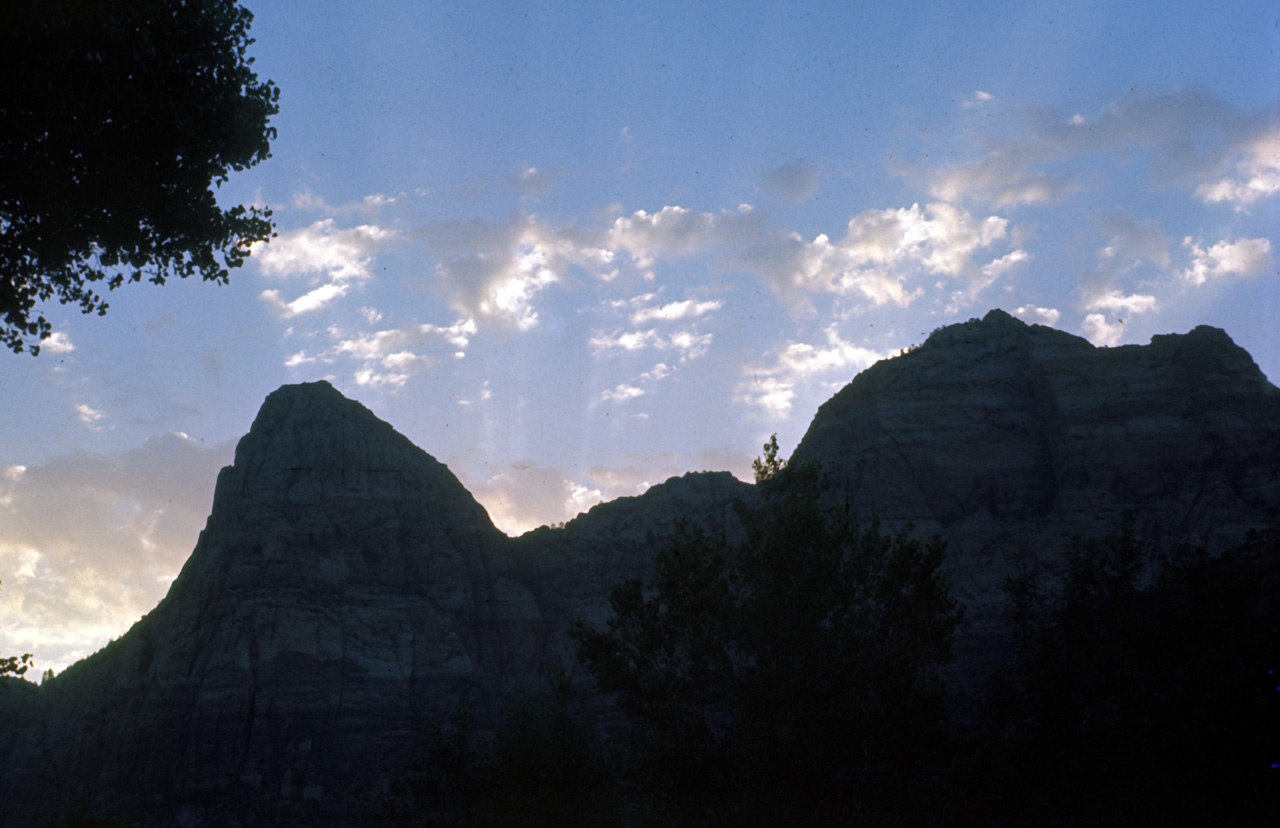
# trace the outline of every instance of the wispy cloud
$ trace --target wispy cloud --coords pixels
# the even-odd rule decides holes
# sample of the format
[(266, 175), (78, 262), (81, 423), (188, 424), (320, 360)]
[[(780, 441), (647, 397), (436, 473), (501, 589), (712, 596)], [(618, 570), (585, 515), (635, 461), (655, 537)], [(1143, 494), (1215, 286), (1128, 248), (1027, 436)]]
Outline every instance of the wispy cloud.
[(260, 243), (254, 246), (253, 257), (264, 275), (276, 277), (312, 275), (315, 281), (326, 280), (293, 300), (284, 300), (277, 289), (264, 290), (259, 296), (286, 318), (322, 309), (349, 291), (351, 285), (371, 278), (369, 264), (375, 251), (395, 235), (393, 231), (368, 224), (340, 230), (331, 218), (316, 222), (306, 228), (284, 233), (269, 243)]
[(1201, 90), (1183, 89), (1173, 93), (1125, 98), (1106, 107), (1095, 117), (1041, 110), (1027, 115), (1017, 138), (990, 141), (990, 149), (978, 159), (951, 164), (933, 173), (932, 192), (936, 197), (954, 202), (975, 201), (1000, 208), (1058, 201), (1089, 186), (1074, 164), (1088, 157), (1107, 153), (1120, 160), (1139, 150), (1152, 154), (1151, 177), (1159, 183), (1186, 183), (1203, 201), (1232, 203), (1239, 207), (1280, 192), (1280, 133), (1275, 132), (1273, 112), (1243, 113)]
[(788, 340), (773, 351), (771, 361), (765, 364), (746, 368), (738, 389), (738, 400), (760, 407), (770, 418), (781, 419), (789, 414), (797, 394), (797, 387), (818, 385), (821, 393), (829, 393), (848, 382), (857, 373), (887, 356), (879, 352), (847, 342), (841, 336), (837, 325), (833, 324), (825, 329), (825, 344), (816, 345)]

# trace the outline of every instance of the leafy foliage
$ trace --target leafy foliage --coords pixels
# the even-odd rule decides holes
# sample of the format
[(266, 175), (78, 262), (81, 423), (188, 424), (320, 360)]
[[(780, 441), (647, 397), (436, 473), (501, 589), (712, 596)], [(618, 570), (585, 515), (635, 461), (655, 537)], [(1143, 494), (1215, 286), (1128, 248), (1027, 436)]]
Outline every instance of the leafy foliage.
[(260, 83), (246, 54), (251, 14), (231, 0), (8, 0), (0, 14), (0, 53), (5, 81), (0, 90), (0, 280), (0, 340), (13, 351), (39, 353), (39, 341), (51, 335), (51, 325), (35, 304), (52, 299), (103, 315), (109, 306), (95, 290), (102, 283), (110, 290), (146, 277), (155, 284), (199, 273), (204, 280), (224, 283), (249, 254), (249, 246), (272, 235), (271, 210), (242, 206), (220, 209), (213, 187), (269, 156), (275, 130), (266, 123), (278, 110), (278, 89), (269, 81)]
[(1124, 531), (1101, 541), (1078, 542), (1068, 556), (1065, 583), (1052, 594), (1027, 564), (1007, 584), (1016, 644), (1015, 662), (990, 680), (986, 700), (988, 720), (958, 781), (965, 789), (970, 817), (986, 824), (1048, 825), (1211, 824), (1230, 812), (1244, 824), (1264, 824), (1280, 799), (1280, 773), (1271, 768), (1280, 745), (1280, 701), (1274, 671), (1280, 650), (1275, 599), (1260, 582), (1258, 563), (1280, 552), (1280, 538), (1254, 539), (1214, 560), (1200, 551), (1178, 550), (1165, 557), (1158, 577), (1144, 588), (1142, 558), (1133, 535)]
[(756, 509), (737, 504), (747, 539), (735, 546), (678, 522), (674, 539), (657, 556), (651, 584), (632, 579), (617, 584), (609, 594), (613, 614), (602, 631), (578, 622), (571, 634), (579, 643), (577, 656), (632, 723), (627, 774), (667, 824), (740, 825), (886, 823), (925, 811), (936, 774), (931, 758), (946, 733), (938, 666), (950, 659), (953, 630), (960, 615), (940, 568), (945, 543), (881, 534), (876, 523), (861, 528), (820, 505), (826, 482), (815, 464), (780, 464), (775, 441), (757, 470), (765, 503)]

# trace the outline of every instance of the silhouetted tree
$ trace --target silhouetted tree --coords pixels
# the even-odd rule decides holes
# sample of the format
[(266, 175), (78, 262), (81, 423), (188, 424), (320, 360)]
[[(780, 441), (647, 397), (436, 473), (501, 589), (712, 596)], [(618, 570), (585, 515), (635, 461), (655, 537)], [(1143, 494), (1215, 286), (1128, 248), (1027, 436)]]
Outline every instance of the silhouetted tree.
[(21, 656), (13, 656), (0, 658), (0, 685), (4, 682), (7, 677), (20, 677), (24, 675), (31, 665), (32, 654), (28, 653)]
[(602, 631), (578, 622), (571, 634), (579, 643), (578, 657), (631, 722), (627, 773), (668, 825), (906, 824), (928, 811), (938, 768), (932, 763), (947, 733), (936, 667), (950, 659), (954, 627), (960, 615), (940, 566), (946, 545), (938, 538), (924, 544), (903, 534), (881, 534), (877, 524), (855, 527), (847, 514), (821, 506), (826, 481), (816, 465), (779, 463), (775, 443), (756, 468), (764, 504), (754, 509), (738, 503), (746, 539), (736, 546), (679, 522), (673, 540), (657, 555), (652, 582), (628, 579), (610, 590), (612, 615)]
[(986, 700), (987, 719), (969, 763), (955, 777), (966, 802), (955, 811), (976, 825), (1206, 825), (1226, 819), (1237, 825), (1268, 824), (1280, 802), (1280, 715), (1275, 669), (1280, 656), (1275, 578), (1280, 535), (1255, 539), (1215, 559), (1200, 551), (1178, 550), (1166, 556), (1150, 585), (1134, 535), (1124, 531), (1108, 538), (1077, 543), (1067, 557), (1065, 581), (1053, 594), (1026, 563), (1007, 583), (1016, 647), (1014, 661), (990, 679)]
[(51, 325), (36, 305), (51, 299), (102, 315), (108, 308), (94, 284), (113, 289), (146, 276), (153, 283), (194, 274), (222, 284), (247, 256), (249, 246), (272, 235), (269, 209), (218, 206), (213, 188), (226, 180), (230, 171), (247, 168), (268, 157), (275, 130), (266, 123), (278, 110), (278, 89), (269, 81), (260, 83), (246, 54), (251, 13), (229, 0), (9, 0), (0, 9), (0, 122), (0, 340), (13, 351), (39, 353), (39, 341), (51, 335)]

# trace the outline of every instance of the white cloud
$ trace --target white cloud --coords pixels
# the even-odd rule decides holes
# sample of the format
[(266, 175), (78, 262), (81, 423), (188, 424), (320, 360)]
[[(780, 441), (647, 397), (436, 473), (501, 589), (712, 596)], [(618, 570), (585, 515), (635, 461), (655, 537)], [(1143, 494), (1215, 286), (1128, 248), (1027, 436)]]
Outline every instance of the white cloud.
[(625, 384), (619, 384), (614, 388), (603, 392), (600, 397), (601, 401), (620, 402), (642, 396), (646, 393), (643, 389), (633, 386)]
[(354, 358), (363, 364), (353, 373), (358, 385), (400, 388), (415, 374), (434, 364), (436, 360), (426, 351), (439, 351), (442, 343), (449, 346), (449, 351), (455, 355), (464, 353), (477, 329), (474, 321), (467, 319), (458, 321), (447, 327), (425, 324), (411, 325), (352, 336), (337, 328), (331, 328), (329, 334), (337, 342), (330, 351), (331, 357), (340, 355)]
[(1207, 203), (1231, 203), (1239, 211), (1258, 201), (1280, 193), (1280, 130), (1273, 130), (1259, 138), (1245, 143), (1232, 166), (1232, 174), (1201, 185), (1196, 191), (1196, 195)]
[(1204, 285), (1207, 281), (1232, 277), (1252, 277), (1267, 269), (1272, 260), (1270, 240), (1263, 238), (1245, 238), (1233, 242), (1224, 240), (1206, 249), (1189, 237), (1185, 237), (1182, 245), (1191, 252), (1192, 258), (1191, 264), (1180, 273), (1181, 277), (1194, 285)]
[(1119, 343), (1124, 330), (1122, 322), (1109, 323), (1104, 315), (1099, 313), (1090, 313), (1084, 319), (1081, 329), (1081, 334), (1096, 346), (1113, 346)]
[(988, 104), (994, 101), (994, 96), (987, 92), (980, 90), (975, 90), (972, 94), (961, 101), (962, 108), (968, 109)]
[(1157, 306), (1157, 299), (1151, 294), (1131, 294), (1127, 295), (1116, 289), (1112, 288), (1088, 294), (1085, 299), (1084, 306), (1086, 310), (1098, 311), (1103, 310), (1118, 313), (1137, 314), (1154, 310)]
[(149, 438), (138, 448), (121, 453), (97, 454), (82, 452), (57, 457), (40, 464), (0, 466), (5, 472), (0, 478), (0, 572), (4, 573), (0, 605), (0, 653), (33, 652), (38, 672), (51, 667), (57, 671), (103, 646), (110, 637), (118, 636), (159, 602), (191, 551), (208, 514), (219, 468), (232, 460), (232, 444), (207, 449), (177, 433)]
[(43, 352), (54, 354), (65, 353), (70, 353), (76, 349), (70, 338), (64, 331), (56, 331), (40, 343), (40, 347)]
[(640, 308), (631, 315), (630, 320), (633, 325), (640, 325), (653, 320), (671, 321), (701, 316), (707, 313), (720, 309), (724, 303), (720, 301), (698, 302), (694, 300), (685, 300), (652, 307)]
[(842, 339), (834, 323), (825, 329), (826, 346), (816, 346), (808, 343), (789, 341), (774, 350), (772, 364), (747, 368), (738, 389), (738, 399), (760, 407), (771, 417), (781, 419), (790, 413), (799, 386), (813, 387), (816, 378), (835, 377), (835, 381), (819, 385), (820, 392), (826, 394), (848, 382), (855, 374), (886, 356), (874, 350), (852, 344)]
[(680, 352), (681, 361), (688, 361), (699, 357), (706, 353), (713, 340), (713, 334), (700, 334), (690, 331), (677, 331), (667, 337), (661, 336), (655, 328), (641, 331), (616, 331), (610, 335), (599, 331), (593, 333), (589, 340), (589, 344), (595, 356), (605, 356), (618, 351), (636, 351), (646, 348), (653, 348), (659, 350), (675, 350)]
[(1052, 327), (1057, 325), (1061, 313), (1056, 309), (1041, 308), (1035, 305), (1027, 305), (1016, 308), (1011, 314), (1029, 324), (1038, 324)]
[(82, 423), (92, 426), (106, 416), (104, 412), (93, 408), (85, 404), (77, 404), (75, 408)]
[(285, 277), (303, 274), (323, 275), (326, 281), (293, 300), (284, 300), (277, 289), (265, 290), (259, 295), (286, 318), (321, 309), (348, 292), (351, 285), (371, 278), (369, 266), (373, 253), (394, 236), (394, 232), (372, 225), (364, 225), (347, 229), (338, 229), (333, 219), (326, 219), (301, 229), (284, 233), (269, 243), (258, 243), (253, 246), (253, 257), (264, 276)]
[(373, 194), (365, 196), (361, 200), (337, 206), (331, 205), (323, 198), (312, 193), (308, 187), (295, 194), (292, 200), (292, 206), (298, 209), (319, 211), (332, 215), (349, 215), (355, 213), (359, 213), (368, 215), (377, 213), (381, 208), (396, 201), (394, 197), (383, 194)]
[(451, 305), (457, 312), (479, 324), (524, 331), (536, 326), (540, 320), (532, 300), (543, 289), (564, 279), (570, 268), (576, 266), (597, 277), (607, 279), (616, 274), (613, 251), (600, 246), (600, 234), (569, 227), (557, 228), (543, 225), (533, 217), (520, 217), (504, 224), (492, 224), (480, 221), (429, 226), (422, 231), (440, 256), (436, 271)]

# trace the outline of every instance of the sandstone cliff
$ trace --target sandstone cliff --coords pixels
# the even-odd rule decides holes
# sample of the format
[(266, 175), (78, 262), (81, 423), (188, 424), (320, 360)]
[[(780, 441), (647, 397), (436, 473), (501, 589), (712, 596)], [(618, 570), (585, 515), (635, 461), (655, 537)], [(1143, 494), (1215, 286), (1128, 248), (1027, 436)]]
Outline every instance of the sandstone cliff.
[(1280, 519), (1280, 390), (1269, 383), (1247, 353), (1219, 329), (1201, 326), (1184, 335), (1155, 336), (1150, 345), (1097, 348), (1081, 338), (1045, 326), (1029, 325), (995, 309), (982, 319), (938, 329), (921, 347), (868, 369), (821, 407), (793, 457), (819, 460), (831, 474), (833, 495), (848, 497), (859, 516), (877, 515), (891, 527), (912, 523), (921, 534), (942, 533), (949, 541), (947, 563), (955, 596), (968, 607), (958, 649), (961, 662), (980, 659), (1001, 619), (1000, 581), (1011, 572), (1008, 556), (1022, 546), (1050, 575), (1073, 536), (1102, 536), (1129, 524), (1148, 551), (1183, 542), (1219, 551), (1239, 541), (1247, 529), (1268, 527)]
[[(92, 809), (187, 825), (340, 825), (383, 773), (404, 761), (417, 723), (441, 720), (463, 701), (483, 722), (515, 688), (537, 683), (543, 664), (572, 660), (567, 628), (575, 617), (605, 618), (608, 586), (624, 576), (645, 574), (677, 515), (734, 534), (734, 498), (751, 499), (753, 488), (724, 473), (686, 474), (635, 497), (600, 505), (565, 526), (507, 539), (447, 468), (324, 382), (282, 388), (271, 394), (219, 480), (208, 524), (168, 597), (126, 635), (37, 691), (0, 697), (0, 802), (55, 811), (76, 791)], [(834, 499), (848, 497), (856, 513), (947, 535), (953, 591), (968, 607), (953, 681), (969, 688), (998, 636), (1001, 577), (1008, 572), (1007, 555), (1022, 544), (1049, 571), (1073, 534), (1106, 534), (1129, 514), (1148, 548), (1178, 540), (1220, 548), (1280, 517), (1280, 393), (1223, 331), (1206, 328), (1136, 346), (1098, 350), (1082, 339), (993, 311), (985, 319), (938, 330), (921, 348), (869, 368), (820, 409), (793, 458), (819, 460), (832, 475)]]

